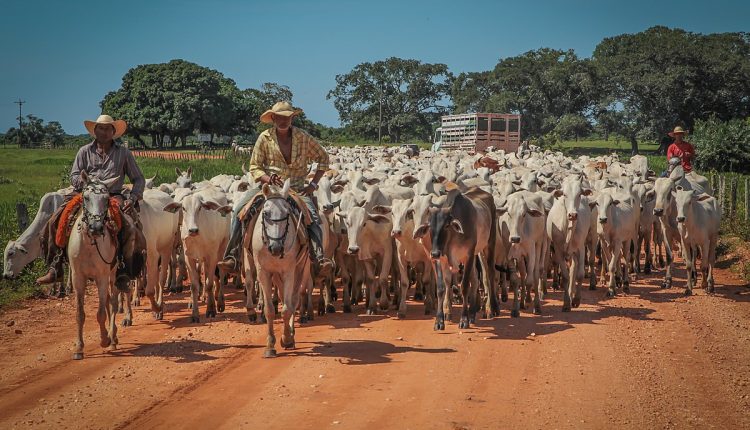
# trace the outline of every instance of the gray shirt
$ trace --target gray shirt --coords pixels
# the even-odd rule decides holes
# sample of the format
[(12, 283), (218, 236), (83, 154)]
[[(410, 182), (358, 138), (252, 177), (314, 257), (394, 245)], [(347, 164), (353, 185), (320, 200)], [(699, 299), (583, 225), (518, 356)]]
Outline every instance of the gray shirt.
[(107, 154), (100, 153), (97, 149), (96, 140), (89, 144), (85, 145), (78, 151), (71, 170), (71, 183), (77, 191), (81, 191), (83, 186), (80, 176), (81, 171), (85, 170), (88, 174), (96, 176), (101, 180), (105, 180), (120, 177), (110, 188), (110, 193), (120, 193), (123, 187), (125, 174), (133, 185), (131, 195), (141, 201), (145, 185), (145, 179), (132, 154), (128, 149), (118, 144), (114, 143)]

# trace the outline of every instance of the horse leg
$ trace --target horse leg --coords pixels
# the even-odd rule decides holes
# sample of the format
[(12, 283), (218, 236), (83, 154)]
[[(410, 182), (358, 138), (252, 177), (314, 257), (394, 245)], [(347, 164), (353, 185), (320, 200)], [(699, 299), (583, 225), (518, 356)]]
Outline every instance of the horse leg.
[(85, 320), (84, 299), (85, 295), (86, 279), (77, 275), (72, 267), (70, 277), (74, 286), (76, 302), (77, 337), (75, 348), (73, 355), (73, 360), (79, 360), (83, 359), (84, 354), (83, 350), (84, 346), (83, 333), (83, 328)]
[[(109, 311), (110, 299), (109, 284), (108, 286), (109, 279), (103, 280), (97, 278), (96, 283), (99, 301), (97, 314), (97, 318), (100, 328), (100, 343), (101, 347), (106, 348), (111, 345), (111, 340), (107, 326)], [(117, 304), (116, 296), (112, 296), (111, 300), (114, 304), (113, 309), (116, 314), (117, 309)]]
[(108, 278), (101, 286), (97, 285), (99, 288), (103, 288), (107, 290), (107, 298), (109, 305), (108, 320), (108, 337), (110, 341), (109, 350), (116, 350), (118, 342), (117, 332), (118, 328), (117, 329), (116, 319), (118, 307), (118, 301), (116, 298), (118, 294), (118, 291), (114, 285), (114, 283), (110, 283)]
[(275, 317), (275, 310), (273, 305), (272, 292), (272, 282), (270, 274), (268, 272), (261, 270), (257, 270), (258, 276), (263, 298), (264, 306), (264, 313), (267, 324), (267, 341), (266, 348), (264, 352), (264, 358), (271, 358), (276, 357), (277, 353), (275, 347), (276, 338), (275, 338), (273, 325)]
[(257, 322), (257, 315), (254, 302), (255, 267), (254, 262), (250, 261), (249, 252), (243, 250), (244, 258), (244, 267), (245, 275), (244, 284), (246, 296), (246, 312), (250, 322)]
[[(132, 326), (132, 296), (137, 294), (137, 290), (136, 283), (131, 281), (130, 288), (126, 293), (119, 293), (120, 305), (121, 308), (124, 304), (125, 310), (125, 314), (122, 323), (121, 323), (123, 327)], [(134, 288), (135, 290), (135, 294), (133, 294)]]
[(299, 290), (296, 284), (298, 278), (294, 274), (294, 268), (291, 273), (287, 273), (282, 282), (282, 291), (280, 291), (283, 302), (282, 310), (283, 328), (280, 345), (285, 349), (295, 349), (295, 342), (293, 330), (294, 326), (294, 314), (299, 302)]

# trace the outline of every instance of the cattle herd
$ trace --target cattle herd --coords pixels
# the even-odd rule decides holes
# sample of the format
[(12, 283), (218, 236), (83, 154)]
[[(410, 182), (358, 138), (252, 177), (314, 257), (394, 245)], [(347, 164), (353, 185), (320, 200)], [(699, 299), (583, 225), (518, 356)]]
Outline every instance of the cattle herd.
[[(696, 259), (701, 258), (701, 286), (711, 293), (714, 288), (713, 273), (721, 211), (706, 178), (676, 166), (667, 176), (657, 178), (642, 155), (623, 162), (615, 155), (572, 158), (559, 153), (535, 149), (520, 155), (499, 151), (477, 154), (459, 151), (423, 152), (417, 156), (400, 148), (357, 147), (328, 149), (331, 156), (330, 170), (321, 179), (316, 195), (324, 236), (324, 254), (336, 263), (334, 274), (324, 278), (311, 277), (301, 218), (285, 210), (289, 187), (265, 187), (260, 194), (247, 172), (241, 176), (224, 174), (194, 182), (190, 170), (178, 170), (175, 182), (154, 186), (150, 179), (140, 206), (140, 221), (147, 240), (147, 260), (144, 278), (133, 283), (133, 293), (121, 300), (124, 312), (123, 326), (132, 324), (131, 302), (137, 304), (144, 292), (157, 319), (164, 316), (164, 289), (180, 289), (184, 279), (190, 279), (192, 322), (200, 322), (199, 307), (205, 302), (207, 318), (225, 310), (224, 288), (229, 277), (217, 269), (229, 239), (230, 227), (246, 192), (266, 197), (255, 218), (248, 214), (242, 245), (242, 268), (233, 285), (245, 289), (247, 314), (252, 322), (259, 318), (270, 326), (266, 356), (275, 356), (273, 330), (276, 303), (283, 304), (284, 330), (281, 346), (294, 347), (294, 313), (304, 322), (314, 317), (313, 290), (319, 289), (318, 315), (335, 312), (341, 285), (341, 311), (350, 312), (362, 302), (367, 315), (394, 308), (399, 319), (408, 317), (406, 300), (413, 285), (413, 299), (424, 302), (424, 314), (435, 314), (434, 330), (444, 330), (454, 304), (460, 304), (459, 328), (469, 328), (480, 312), (483, 319), (498, 316), (512, 289), (511, 317), (519, 317), (522, 308), (539, 315), (547, 288), (563, 289), (563, 312), (580, 306), (582, 283), (587, 279), (590, 291), (602, 286), (610, 297), (629, 290), (630, 281), (641, 272), (650, 273), (658, 265), (664, 269), (663, 288), (672, 287), (673, 252), (678, 250), (687, 268), (686, 294), (691, 294), (697, 279)], [(34, 223), (5, 249), (4, 276), (11, 279), (42, 253), (37, 236), (55, 208), (61, 204), (63, 190), (44, 195)], [(275, 253), (271, 241), (281, 240)]]

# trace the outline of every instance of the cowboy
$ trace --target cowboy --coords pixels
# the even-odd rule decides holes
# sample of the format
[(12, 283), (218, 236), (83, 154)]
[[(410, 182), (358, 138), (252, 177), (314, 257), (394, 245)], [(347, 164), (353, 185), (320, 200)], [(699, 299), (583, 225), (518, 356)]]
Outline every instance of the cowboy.
[[(114, 120), (110, 115), (100, 115), (96, 121), (84, 121), (84, 125), (94, 140), (89, 144), (82, 146), (75, 157), (70, 175), (73, 192), (65, 196), (64, 202), (51, 217), (43, 233), (42, 242), (42, 249), (46, 251), (46, 261), (50, 268), (46, 274), (35, 281), (40, 284), (59, 282), (63, 274), (62, 266), (65, 258), (64, 248), (58, 248), (55, 240), (59, 220), (64, 208), (76, 195), (81, 193), (83, 188), (82, 171), (103, 181), (117, 178), (109, 187), (110, 197), (118, 200), (121, 210), (127, 215), (122, 217), (122, 227), (118, 233), (118, 259), (124, 264), (119, 264), (115, 283), (119, 290), (127, 290), (129, 279), (138, 276), (145, 260), (145, 238), (128, 214), (142, 198), (145, 185), (145, 179), (130, 151), (114, 141), (124, 134), (128, 124), (123, 120)], [(124, 178), (127, 175), (133, 185), (128, 198), (123, 197)]]
[(674, 165), (681, 164), (685, 173), (690, 173), (692, 170), (692, 161), (695, 155), (695, 150), (693, 145), (683, 140), (684, 138), (685, 132), (682, 127), (678, 126), (668, 135), (676, 140), (668, 147), (667, 154), (667, 160), (670, 166), (669, 170), (671, 171)]
[[(323, 238), (318, 211), (313, 201), (313, 192), (318, 189), (318, 182), (328, 168), (329, 157), (326, 151), (315, 139), (302, 129), (292, 126), (292, 119), (303, 111), (295, 108), (288, 102), (282, 101), (275, 104), (260, 116), (260, 121), (264, 123), (272, 123), (273, 127), (260, 134), (253, 149), (248, 171), (255, 181), (264, 184), (281, 186), (286, 179), (290, 179), (290, 187), (299, 194), (310, 212), (312, 223), (306, 227), (311, 241), (311, 251), (313, 274), (316, 277), (326, 276), (332, 270), (332, 262), (323, 256), (322, 242)], [(239, 212), (260, 190), (249, 191), (236, 206), (231, 226), (231, 235), (226, 249), (224, 258), (217, 266), (230, 273), (237, 271), (242, 239), (242, 224), (237, 218)], [(312, 179), (305, 185), (305, 180), (312, 162), (317, 163), (317, 169)]]

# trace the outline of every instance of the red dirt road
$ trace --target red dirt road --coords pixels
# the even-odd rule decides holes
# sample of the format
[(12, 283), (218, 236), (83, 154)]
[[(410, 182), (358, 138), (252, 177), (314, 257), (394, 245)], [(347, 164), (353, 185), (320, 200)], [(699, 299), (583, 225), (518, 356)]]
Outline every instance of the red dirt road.
[(154, 321), (145, 305), (136, 310), (133, 327), (119, 329), (119, 350), (106, 353), (99, 346), (95, 296), (87, 295), (86, 359), (71, 361), (75, 325), (72, 300), (29, 301), (26, 308), (0, 314), (0, 428), (269, 428), (487, 429), (506, 428), (712, 428), (729, 429), (750, 428), (750, 289), (726, 271), (717, 270), (717, 294), (709, 295), (699, 288), (693, 297), (682, 297), (683, 277), (669, 290), (658, 289), (659, 272), (636, 282), (630, 295), (604, 300), (604, 291), (583, 291), (583, 304), (571, 313), (561, 313), (561, 292), (549, 293), (540, 317), (522, 311), (522, 318), (510, 319), (507, 302), (500, 318), (479, 321), (472, 329), (459, 331), (454, 321), (442, 332), (434, 332), (419, 303), (411, 303), (406, 320), (396, 320), (394, 310), (383, 316), (344, 314), (325, 315), (297, 330), (297, 350), (285, 351), (278, 346), (279, 358), (262, 359), (265, 325), (246, 323), (241, 294), (231, 290), (225, 314), (191, 325), (185, 294), (168, 296), (164, 321)]

